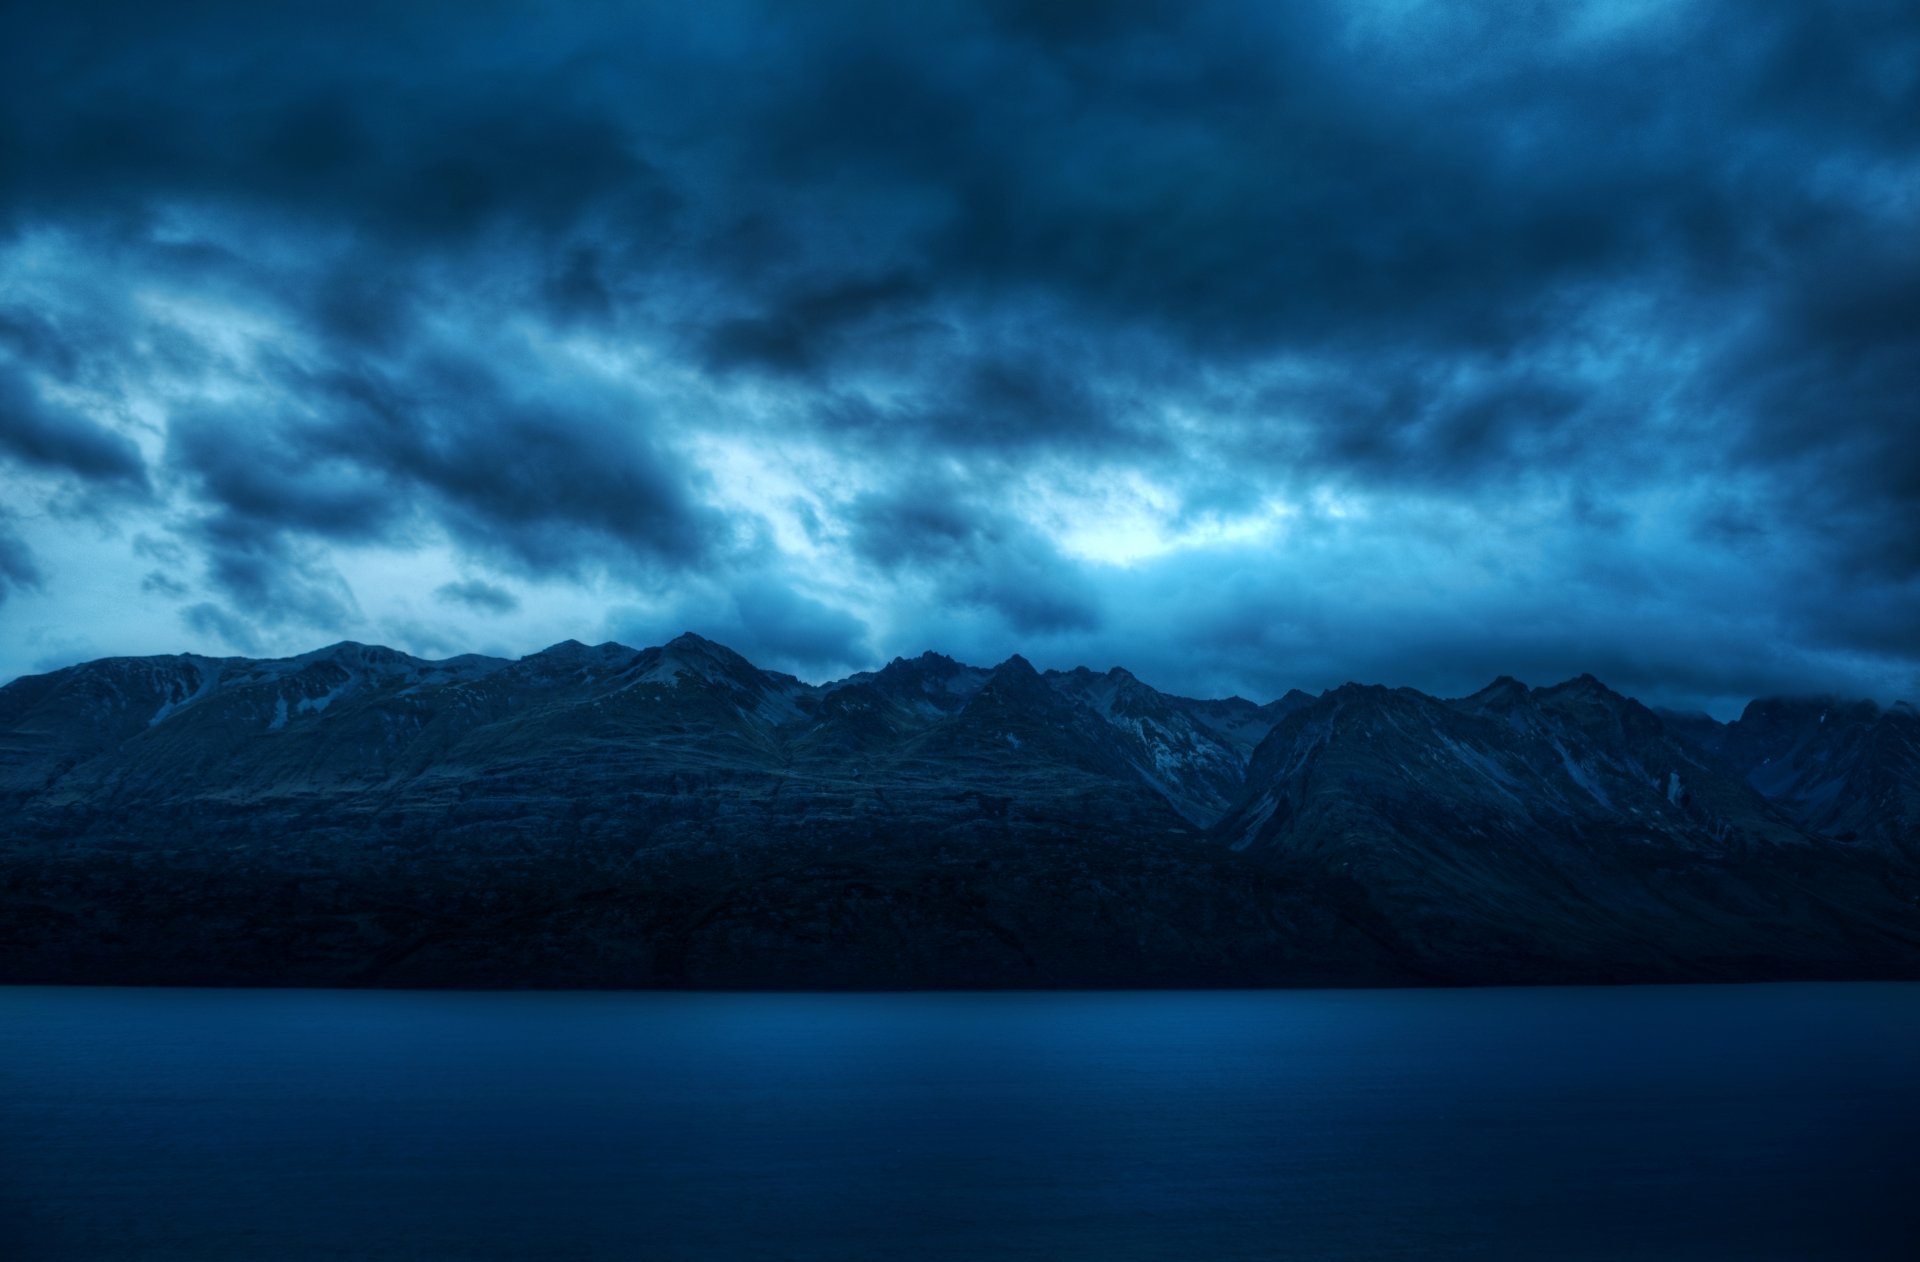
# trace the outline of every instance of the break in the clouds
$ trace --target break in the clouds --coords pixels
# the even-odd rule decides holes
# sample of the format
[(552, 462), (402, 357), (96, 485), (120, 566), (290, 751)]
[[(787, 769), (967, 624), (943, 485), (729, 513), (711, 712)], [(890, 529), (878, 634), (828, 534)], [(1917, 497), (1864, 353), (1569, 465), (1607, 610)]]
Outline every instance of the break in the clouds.
[(1817, 689), (1911, 696), (1920, 677), (1920, 9), (1899, 1), (1144, 3), (557, 5), (10, 5), (0, 29), (0, 677), (107, 652), (289, 652), (348, 637), (426, 652), (523, 652), (565, 637), (659, 639), (689, 627), (815, 679), (929, 647), (988, 662), (1018, 650), (1042, 665), (1123, 664), (1169, 689), (1264, 696), (1362, 678), (1457, 693), (1504, 672), (1542, 683), (1588, 670), (1651, 700), (1724, 709), (1757, 692)]

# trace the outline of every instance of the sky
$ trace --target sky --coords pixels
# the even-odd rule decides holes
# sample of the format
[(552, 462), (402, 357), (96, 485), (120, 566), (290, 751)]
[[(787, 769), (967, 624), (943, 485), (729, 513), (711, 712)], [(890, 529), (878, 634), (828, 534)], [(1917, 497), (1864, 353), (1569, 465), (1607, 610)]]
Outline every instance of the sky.
[(1540, 685), (1588, 672), (1648, 702), (1734, 715), (1750, 696), (1817, 691), (1920, 698), (1920, 5), (1792, 0), (917, 3), (79, 5), (12, 2), (0, 17), (0, 680), (118, 653), (292, 654), (347, 638), (427, 655), (526, 653), (567, 638), (647, 646), (691, 629), (812, 681), (931, 649), (988, 665), (1018, 651), (1040, 667), (1121, 666), (1171, 692), (1263, 698), (1360, 679), (1458, 696), (1503, 673)]

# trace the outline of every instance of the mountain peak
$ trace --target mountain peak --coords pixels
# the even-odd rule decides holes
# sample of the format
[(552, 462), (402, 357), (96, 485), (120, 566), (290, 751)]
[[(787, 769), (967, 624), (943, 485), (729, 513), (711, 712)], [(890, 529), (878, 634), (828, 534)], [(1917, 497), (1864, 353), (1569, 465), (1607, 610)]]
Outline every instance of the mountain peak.
[(757, 669), (743, 656), (727, 646), (692, 632), (684, 632), (661, 646), (660, 655), (670, 660), (689, 661), (696, 660), (723, 665), (731, 669)]
[(946, 655), (928, 650), (912, 658), (896, 657), (873, 676), (877, 678), (883, 676), (891, 680), (911, 679), (924, 684), (949, 681), (974, 669)]
[(930, 707), (932, 712), (949, 713), (959, 710), (987, 679), (990, 672), (963, 664), (948, 656), (929, 650), (914, 658), (896, 657), (877, 671), (857, 673), (846, 679), (823, 685), (829, 690), (866, 683), (918, 707)]
[(1382, 684), (1366, 684), (1355, 681), (1347, 681), (1336, 687), (1327, 690), (1321, 694), (1323, 698), (1330, 697), (1346, 699), (1363, 697), (1372, 698), (1383, 698), (1395, 691)]
[(1798, 696), (1777, 696), (1754, 699), (1746, 707), (1742, 714), (1757, 717), (1769, 715), (1808, 715), (1822, 713), (1842, 714), (1850, 718), (1870, 720), (1880, 715), (1881, 708), (1877, 702), (1869, 699), (1844, 698), (1831, 694), (1813, 694)]
[(567, 668), (577, 665), (589, 668), (604, 664), (610, 660), (632, 656), (635, 650), (611, 640), (591, 647), (574, 639), (567, 639), (520, 659), (524, 663), (541, 668)]
[(1629, 699), (1612, 689), (1592, 674), (1584, 672), (1572, 679), (1538, 690), (1540, 694), (1551, 697), (1587, 697), (1613, 704), (1624, 703)]
[[(363, 652), (373, 647), (353, 640), (344, 640), (298, 655), (303, 658), (316, 659), (331, 657), (346, 653)], [(384, 650), (390, 652), (394, 650)]]
[(632, 653), (632, 669), (636, 681), (649, 684), (672, 685), (685, 678), (695, 678), (711, 683), (724, 683), (731, 687), (758, 688), (768, 681), (784, 678), (761, 670), (733, 649), (692, 632), (684, 632), (663, 645)]
[(1532, 692), (1526, 685), (1509, 675), (1501, 675), (1481, 689), (1453, 703), (1457, 708), (1472, 713), (1511, 713), (1531, 700)]
[(1060, 700), (1055, 691), (1024, 657), (1015, 654), (992, 669), (974, 699), (1020, 699), (1041, 701), (1050, 705)]
[(372, 645), (350, 640), (344, 640), (297, 656), (286, 660), (306, 664), (325, 662), (391, 663), (416, 661), (410, 655), (383, 645)]

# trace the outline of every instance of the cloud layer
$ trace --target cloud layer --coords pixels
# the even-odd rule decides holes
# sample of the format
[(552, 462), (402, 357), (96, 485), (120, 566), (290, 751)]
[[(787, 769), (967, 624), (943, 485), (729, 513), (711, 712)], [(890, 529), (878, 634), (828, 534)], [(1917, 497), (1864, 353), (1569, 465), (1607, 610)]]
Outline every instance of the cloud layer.
[(1017, 649), (1043, 665), (1125, 663), (1163, 687), (1262, 696), (1360, 678), (1461, 692), (1503, 672), (1542, 682), (1589, 670), (1652, 700), (1720, 709), (1769, 690), (1920, 693), (1920, 16), (1910, 4), (1598, 0), (1562, 5), (1139, 3), (1114, 4), (198, 6), (10, 9), (0, 47), (0, 677), (106, 652), (289, 651), (348, 636), (429, 652), (525, 651), (559, 638), (712, 633), (769, 665), (820, 678), (928, 647), (990, 661)]

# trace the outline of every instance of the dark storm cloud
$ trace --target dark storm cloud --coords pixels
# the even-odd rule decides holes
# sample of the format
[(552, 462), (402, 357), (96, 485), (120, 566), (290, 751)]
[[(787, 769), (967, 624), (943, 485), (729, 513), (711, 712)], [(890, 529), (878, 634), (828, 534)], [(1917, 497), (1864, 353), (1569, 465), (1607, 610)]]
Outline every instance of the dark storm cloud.
[[(1920, 559), (1920, 10), (1897, 0), (1579, 4), (949, 3), (798, 6), (722, 0), (706, 6), (47, 6), (9, 11), (0, 75), (0, 462), (168, 508), (128, 524), (188, 548), (163, 574), (212, 584), (191, 625), (235, 645), (275, 623), (338, 627), (358, 608), (328, 549), (452, 547), (458, 566), (581, 584), (612, 577), (646, 608), (808, 666), (927, 646), (881, 641), (963, 618), (981, 646), (1004, 632), (1227, 679), (1230, 660), (1319, 661), (1312, 644), (1409, 683), (1612, 668), (1648, 688), (1703, 695), (1806, 671), (1920, 671), (1912, 637)], [(1315, 519), (1234, 573), (1228, 606), (1146, 570), (1106, 570), (1063, 549), (1058, 521), (1139, 483), (1165, 530), (1197, 530), (1283, 502)], [(804, 512), (829, 561), (781, 558), (754, 492), (725, 503), (709, 464), (724, 438), (759, 454), (824, 448), (841, 466)], [(1349, 583), (1366, 565), (1463, 620), (1434, 625)], [(1766, 660), (1736, 679), (1723, 661), (1756, 652), (1713, 603), (1741, 604), (1774, 638)], [(101, 415), (164, 416), (158, 465)], [(1585, 593), (1548, 619), (1529, 601), (1541, 590)]]
[(58, 379), (69, 380), (77, 375), (79, 358), (72, 346), (41, 314), (23, 306), (0, 306), (0, 346), (4, 346), (26, 362), (35, 364)]
[(564, 325), (576, 322), (604, 323), (613, 316), (614, 301), (603, 272), (604, 265), (596, 250), (586, 245), (572, 249), (552, 272), (545, 289), (547, 300), (557, 320)]
[(1745, 423), (1737, 431), (1743, 457), (1779, 468), (1787, 493), (1772, 508), (1817, 536), (1836, 541), (1848, 569), (1874, 571), (1906, 581), (1920, 576), (1920, 375), (1920, 234), (1894, 239), (1870, 236), (1832, 245), (1784, 280), (1778, 304), (1703, 386), (1701, 408), (1736, 409)]
[(722, 590), (696, 588), (658, 610), (615, 609), (608, 616), (606, 634), (612, 639), (633, 645), (660, 644), (686, 630), (726, 645), (764, 667), (822, 678), (849, 672), (871, 661), (874, 653), (866, 624), (851, 614), (806, 595), (774, 576), (748, 574), (737, 577)]
[(155, 570), (147, 573), (140, 584), (143, 591), (156, 593), (171, 599), (182, 599), (189, 595), (191, 589), (162, 570)]
[(130, 440), (64, 408), (48, 403), (20, 372), (0, 360), (0, 455), (34, 467), (68, 473), (90, 483), (137, 492), (148, 490), (148, 472), (137, 448)]
[(30, 549), (13, 531), (4, 511), (0, 511), (0, 604), (13, 592), (38, 589), (43, 585), (42, 573)]
[[(1618, 398), (1600, 398), (1531, 365), (1486, 364), (1475, 358), (1427, 358), (1401, 362), (1384, 354), (1374, 357), (1365, 372), (1345, 370), (1335, 376), (1263, 389), (1254, 401), (1255, 412), (1304, 418), (1298, 429), (1273, 429), (1254, 422), (1240, 436), (1248, 454), (1257, 460), (1293, 459), (1315, 469), (1334, 469), (1372, 484), (1458, 487), (1513, 478), (1535, 468), (1563, 473), (1576, 465), (1590, 468), (1618, 457), (1614, 439), (1629, 436), (1633, 427), (1621, 417)], [(1635, 382), (1615, 380), (1612, 393), (1639, 392)]]
[(519, 598), (507, 590), (478, 578), (444, 584), (435, 590), (435, 597), (443, 602), (462, 606), (474, 612), (494, 614), (511, 613), (520, 607)]
[[(403, 544), (431, 523), (472, 549), (529, 572), (576, 574), (589, 564), (687, 566), (709, 556), (725, 523), (690, 500), (686, 476), (655, 448), (625, 399), (584, 397), (577, 386), (546, 398), (522, 397), (495, 372), (471, 360), (439, 357), (398, 380), (377, 371), (289, 376), (286, 392), (301, 408), (281, 414), (180, 413), (169, 423), (168, 464), (214, 512), (195, 528), (212, 562), (213, 578), (246, 606), (269, 595), (269, 570), (294, 538)], [(308, 594), (290, 603), (316, 625), (336, 626), (347, 607), (315, 588), (308, 573), (298, 584)]]
[(320, 422), (296, 427), (296, 440), (304, 452), (374, 475), (426, 503), (440, 524), (467, 545), (536, 572), (578, 573), (585, 561), (611, 559), (678, 567), (700, 563), (722, 545), (728, 524), (696, 502), (691, 472), (662, 450), (651, 434), (658, 427), (630, 398), (595, 393), (575, 383), (540, 381), (537, 389), (519, 389), (510, 377), (470, 359), (446, 355), (416, 364), (404, 379), (372, 372), (340, 374), (308, 382), (325, 411)]
[(236, 532), (263, 536), (290, 529), (338, 539), (378, 538), (389, 530), (399, 507), (380, 481), (359, 461), (324, 462), (296, 427), (273, 417), (227, 411), (178, 412), (168, 420), (168, 465), (196, 484), (197, 497), (219, 508)]
[(269, 13), (248, 5), (187, 4), (161, 15), (142, 5), (42, 9), (6, 53), (5, 132), (13, 155), (5, 185), (18, 212), (50, 207), (136, 223), (152, 198), (218, 199), (298, 216), (317, 228), (353, 223), (374, 236), (438, 248), (502, 224), (548, 235), (564, 230), (591, 208), (620, 210), (638, 228), (664, 212), (674, 200), (626, 136), (623, 122), (569, 85), (568, 62), (592, 54), (581, 28), (555, 42), (522, 23), (518, 33), (534, 37), (491, 46), (460, 9), (428, 5), (403, 13), (354, 4)]
[[(948, 287), (1032, 287), (1074, 298), (1089, 319), (1154, 321), (1217, 354), (1289, 339), (1344, 342), (1417, 328), (1422, 340), (1452, 347), (1505, 338), (1541, 317), (1542, 285), (1581, 280), (1720, 236), (1736, 213), (1723, 190), (1684, 175), (1707, 131), (1670, 141), (1620, 136), (1637, 122), (1604, 65), (1542, 66), (1564, 80), (1554, 96), (1503, 78), (1497, 50), (1461, 40), (1490, 63), (1485, 73), (1403, 62), (1396, 51), (1353, 46), (1332, 6), (1201, 5), (1145, 8), (1103, 22), (1096, 35), (1014, 18), (1008, 31), (970, 30), (943, 44), (946, 23), (892, 15), (823, 43), (816, 68), (826, 88), (802, 102), (776, 93), (748, 99), (759, 165), (779, 178), (832, 168), (892, 192), (906, 207), (939, 207), (919, 242)], [(1552, 19), (1534, 12), (1500, 16), (1551, 37)], [(1409, 70), (1427, 75), (1431, 99), (1410, 100), (1403, 84)]]
[(210, 411), (173, 415), (168, 426), (167, 466), (191, 485), (205, 513), (179, 529), (200, 555), (207, 581), (232, 601), (232, 610), (204, 602), (182, 612), (189, 626), (245, 651), (260, 640), (252, 627), (295, 624), (328, 634), (344, 632), (357, 612), (352, 592), (307, 539), (366, 541), (385, 538), (402, 507), (359, 465), (318, 461), (271, 417)]
[(736, 586), (734, 596), (743, 642), (778, 657), (811, 668), (855, 663), (864, 660), (871, 650), (865, 645), (867, 627), (852, 615), (796, 592), (777, 582), (752, 582)]
[(741, 367), (753, 367), (784, 374), (811, 375), (824, 368), (857, 337), (870, 344), (876, 333), (875, 316), (925, 295), (925, 286), (911, 276), (898, 273), (875, 277), (845, 277), (823, 284), (795, 286), (754, 314), (721, 320), (703, 331), (703, 357), (710, 369), (721, 372)]
[(1006, 447), (1051, 439), (1081, 440), (1090, 437), (1117, 437), (1117, 422), (1126, 411), (1118, 401), (1100, 398), (1067, 367), (1034, 354), (981, 357), (964, 366), (951, 384), (951, 395), (923, 418), (955, 445)]
[(358, 615), (357, 603), (348, 585), (316, 547), (279, 535), (262, 533), (243, 519), (221, 514), (196, 525), (190, 534), (202, 549), (208, 580), (231, 599), (234, 606), (255, 626), (295, 625), (326, 633), (344, 632)]
[(950, 480), (931, 478), (903, 483), (887, 493), (863, 495), (846, 508), (853, 551), (884, 570), (907, 574), (931, 584), (944, 605), (990, 609), (1013, 631), (1030, 635), (1092, 630), (1103, 620), (1094, 592), (1072, 564), (1036, 529)]
[(203, 602), (181, 610), (181, 621), (194, 631), (211, 637), (239, 652), (252, 655), (259, 652), (259, 642), (253, 630), (246, 621), (236, 616), (232, 611), (210, 602)]

